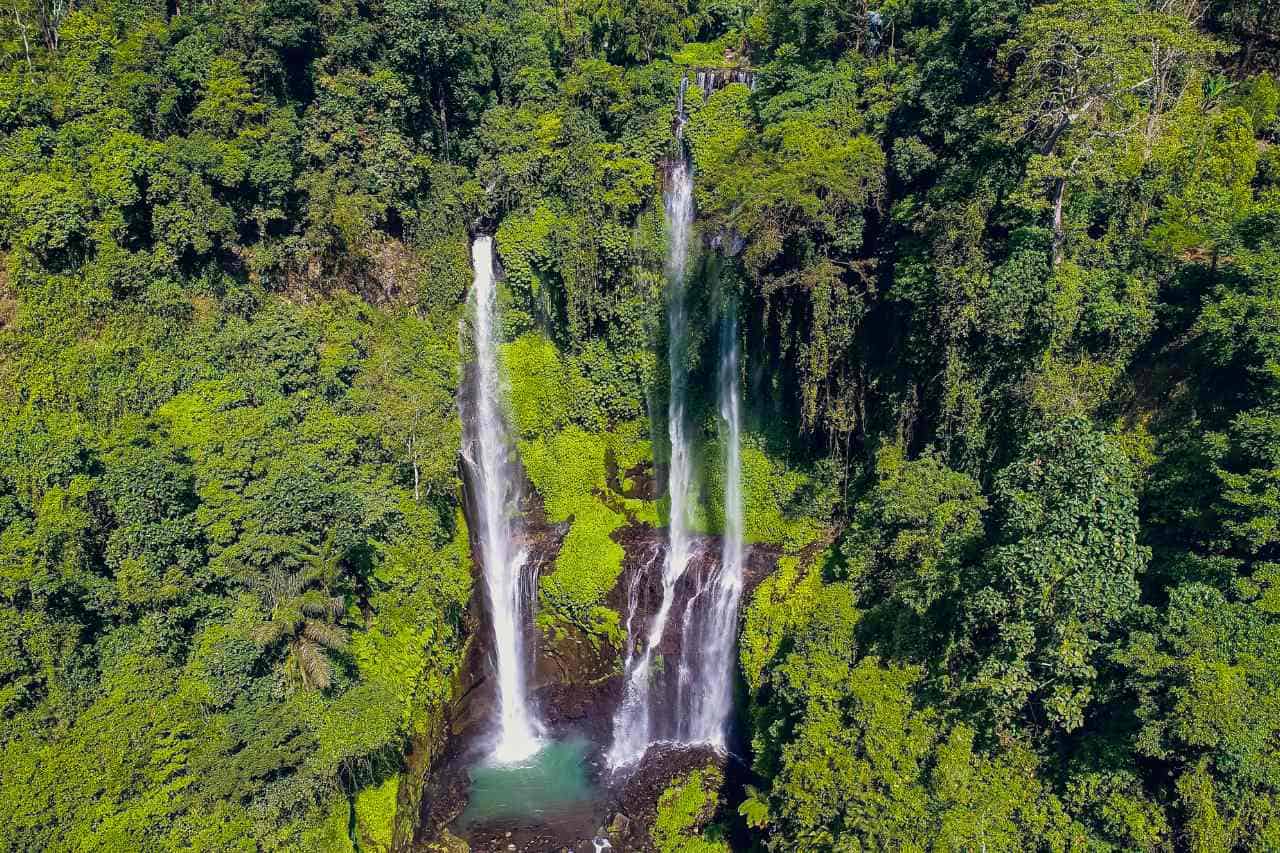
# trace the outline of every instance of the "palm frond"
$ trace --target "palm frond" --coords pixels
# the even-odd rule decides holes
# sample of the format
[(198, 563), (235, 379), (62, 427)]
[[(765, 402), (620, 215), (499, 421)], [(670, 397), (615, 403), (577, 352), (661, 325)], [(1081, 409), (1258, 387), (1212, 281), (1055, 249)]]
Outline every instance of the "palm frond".
[(273, 619), (256, 625), (251, 632), (251, 639), (260, 646), (267, 647), (274, 645), (291, 632), (288, 625), (280, 621)]
[(301, 635), (307, 640), (331, 650), (340, 650), (345, 648), (348, 642), (348, 637), (345, 631), (335, 626), (316, 620), (307, 620), (303, 625)]
[(327, 689), (332, 682), (332, 669), (331, 664), (323, 649), (314, 643), (304, 638), (295, 642), (293, 650), (299, 674), (304, 685), (311, 688), (322, 690)]
[(306, 585), (300, 573), (291, 573), (278, 568), (272, 568), (265, 577), (253, 584), (267, 605), (273, 609), (278, 606), (281, 602), (297, 596)]
[(323, 544), (306, 558), (308, 567), (304, 572), (307, 582), (329, 583), (336, 576), (341, 555), (336, 545), (336, 532), (331, 529)]
[(306, 620), (306, 615), (304, 611), (300, 597), (293, 597), (277, 605), (272, 615), (272, 620), (286, 626), (287, 632), (291, 634), (296, 632)]
[(308, 616), (322, 618), (328, 616), (330, 611), (329, 597), (319, 590), (311, 589), (299, 596), (297, 601), (300, 611)]

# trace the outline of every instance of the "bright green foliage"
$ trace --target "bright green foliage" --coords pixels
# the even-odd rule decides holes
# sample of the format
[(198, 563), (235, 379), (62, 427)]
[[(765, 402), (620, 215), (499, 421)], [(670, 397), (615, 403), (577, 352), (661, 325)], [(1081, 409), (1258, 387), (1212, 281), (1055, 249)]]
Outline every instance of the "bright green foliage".
[(821, 574), (803, 558), (795, 556), (781, 556), (774, 572), (759, 585), (745, 608), (744, 626), (740, 638), (740, 654), (742, 670), (748, 687), (753, 691), (761, 689), (766, 669), (781, 649), (785, 640), (795, 631), (813, 605), (813, 600), (821, 586)]
[(368, 354), (368, 365), (354, 389), (354, 395), (368, 404), (386, 452), (402, 459), (405, 467), (411, 470), (415, 498), (428, 498), (452, 485), (454, 452), (460, 441), (460, 425), (457, 418), (454, 391), (456, 384), (456, 359), (451, 353), (451, 342), (433, 333), (429, 322), (410, 316), (382, 319), (386, 326), (376, 337), (376, 345)]
[(580, 373), (565, 365), (552, 342), (534, 334), (525, 334), (502, 349), (503, 370), (508, 378), (507, 397), (513, 423), (521, 436), (549, 435), (566, 427), (572, 421), (590, 417), (583, 409), (586, 383)]
[[(1190, 813), (1185, 816), (1205, 846), (1214, 835), (1222, 847), (1238, 846), (1250, 840), (1275, 838), (1280, 827), (1273, 803), (1280, 792), (1280, 769), (1274, 747), (1280, 737), (1280, 702), (1276, 677), (1280, 646), (1276, 582), (1280, 580), (1280, 571), (1270, 565), (1241, 590), (1243, 601), (1231, 601), (1215, 589), (1194, 583), (1173, 590), (1165, 624), (1134, 634), (1121, 659), (1130, 672), (1129, 681), (1139, 700), (1137, 712), (1142, 724), (1136, 743), (1140, 754), (1170, 763)], [(1209, 827), (1214, 820), (1222, 821), (1218, 829)]]
[[(779, 546), (790, 553), (795, 553), (819, 539), (825, 530), (833, 499), (820, 471), (805, 470), (782, 459), (770, 456), (759, 436), (743, 435), (741, 458), (744, 534), (748, 542), (768, 543)], [(701, 467), (702, 502), (695, 508), (693, 522), (696, 527), (717, 533), (723, 529), (725, 459), (723, 445), (718, 441), (705, 446)]]
[[(672, 54), (671, 60), (680, 65), (698, 69), (725, 68), (739, 67), (732, 54), (741, 48), (741, 33), (731, 30), (712, 42), (687, 42)], [(742, 19), (749, 11), (748, 7), (727, 3), (715, 8), (714, 13), (733, 17), (732, 23), (740, 24)]]
[(842, 584), (825, 587), (814, 599), (806, 622), (799, 627), (794, 647), (777, 663), (771, 675), (768, 704), (760, 707), (756, 740), (757, 769), (773, 782), (767, 795), (757, 792), (748, 811), (753, 822), (771, 827), (771, 847), (781, 850), (838, 850), (849, 837), (874, 848), (906, 846), (915, 849), (963, 850), (977, 844), (998, 850), (1023, 850), (1032, 839), (1061, 843), (1070, 833), (1060, 807), (1035, 779), (1036, 758), (1018, 747), (995, 759), (974, 751), (974, 732), (962, 725), (947, 732), (934, 709), (915, 710), (909, 692), (919, 675), (914, 670), (883, 665), (874, 657), (857, 658), (854, 636), (859, 620), (850, 588)]
[(503, 368), (510, 379), (507, 397), (520, 437), (520, 459), (541, 500), (548, 522), (571, 522), (551, 571), (543, 573), (540, 584), (543, 623), (553, 616), (568, 620), (586, 630), (616, 638), (620, 618), (602, 605), (621, 574), (624, 550), (612, 536), (628, 522), (657, 523), (656, 511), (651, 502), (624, 497), (623, 473), (651, 458), (644, 424), (637, 422), (621, 423), (609, 429), (603, 412), (593, 406), (592, 383), (571, 363), (566, 363), (549, 340), (527, 333), (503, 348)]
[(554, 571), (542, 577), (542, 595), (551, 608), (576, 621), (586, 621), (591, 610), (614, 585), (622, 569), (623, 549), (609, 537), (625, 522), (625, 516), (604, 503), (606, 489), (605, 446), (603, 441), (575, 426), (535, 443), (522, 443), (521, 456), (533, 482), (544, 499), (548, 519), (554, 522), (573, 520), (557, 557)]
[(836, 557), (826, 569), (831, 576), (850, 580), (864, 611), (859, 634), (869, 654), (924, 666), (932, 677), (946, 682), (951, 677), (950, 658), (961, 604), (965, 601), (964, 580), (985, 536), (983, 518), (987, 505), (979, 485), (966, 475), (949, 469), (933, 451), (908, 460), (899, 445), (889, 445), (878, 451), (871, 482), (854, 505)]
[(355, 811), (358, 830), (360, 834), (360, 849), (382, 853), (390, 853), (392, 842), (392, 828), (394, 824), (396, 805), (396, 797), (400, 780), (398, 775), (391, 775), (381, 785), (364, 789), (356, 796)]
[(982, 516), (987, 506), (977, 483), (965, 475), (948, 469), (934, 454), (908, 461), (899, 446), (883, 448), (876, 457), (875, 483), (855, 506), (851, 525), (841, 546), (847, 566), (843, 571), (865, 590), (864, 597), (922, 617), (938, 602), (953, 595), (964, 563), (972, 558), (983, 533)]
[(744, 504), (744, 531), (748, 541), (777, 543), (790, 550), (798, 550), (816, 539), (820, 532), (821, 506), (804, 505), (806, 487), (812, 486), (812, 480), (801, 473), (769, 457), (761, 449), (745, 443), (742, 449), (742, 469)]
[(690, 772), (672, 782), (659, 798), (657, 815), (650, 833), (658, 853), (727, 853), (731, 848), (705, 829), (713, 817), (720, 800), (719, 790), (723, 783), (723, 776), (713, 765), (703, 769)]
[[(221, 300), (169, 294), (187, 308), (168, 317), (122, 304), (99, 331), (64, 314), (79, 340), (46, 354), (59, 339), (32, 335), (25, 318), (5, 335), (22, 373), (11, 374), (2, 416), (9, 429), (0, 462), (5, 489), (4, 578), (0, 607), (6, 626), (0, 735), (7, 768), (25, 768), (23, 788), (6, 791), (4, 821), (14, 848), (70, 849), (82, 844), (109, 849), (299, 849), (340, 811), (333, 839), (346, 840), (347, 796), (377, 785), (384, 803), (361, 823), (377, 839), (389, 834), (405, 737), (447, 701), (462, 648), (457, 627), (471, 587), (464, 541), (452, 509), (454, 441), (444, 460), (420, 456), (422, 502), (413, 501), (414, 475), (398, 441), (380, 445), (374, 423), (399, 436), (420, 428), (420, 412), (447, 418), (455, 403), (438, 381), (416, 408), (374, 378), (369, 353), (389, 354), (405, 321), (345, 298), (302, 307), (262, 293), (231, 290)], [(458, 359), (448, 332), (421, 350), (425, 375), (453, 376)]]
[[(750, 132), (750, 90), (744, 84), (731, 84), (712, 93), (704, 103), (696, 93), (688, 100), (692, 115), (686, 132), (695, 165), (699, 172), (715, 174), (732, 168), (732, 161), (737, 151), (747, 143)], [(697, 187), (700, 202), (704, 204), (711, 202), (707, 192), (708, 181)]]

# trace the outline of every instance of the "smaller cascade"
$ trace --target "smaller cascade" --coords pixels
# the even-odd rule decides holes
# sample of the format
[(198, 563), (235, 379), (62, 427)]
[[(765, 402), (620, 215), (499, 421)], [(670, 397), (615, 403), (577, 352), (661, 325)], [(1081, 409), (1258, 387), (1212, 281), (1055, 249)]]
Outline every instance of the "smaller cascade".
[(755, 86), (755, 72), (748, 69), (730, 68), (708, 69), (698, 70), (695, 75), (695, 81), (704, 101), (717, 91), (731, 84), (742, 84), (754, 92)]
[[(611, 769), (626, 766), (642, 758), (650, 744), (660, 740), (726, 749), (731, 712), (738, 613), (743, 586), (745, 555), (740, 444), (741, 430), (738, 335), (735, 311), (731, 305), (721, 323), (719, 386), (721, 432), (725, 455), (724, 531), (718, 563), (705, 559), (690, 529), (691, 503), (695, 498), (691, 444), (687, 423), (689, 330), (687, 272), (694, 217), (692, 167), (682, 140), (687, 121), (686, 99), (691, 77), (686, 74), (679, 87), (673, 131), (678, 153), (667, 162), (667, 189), (664, 197), (667, 230), (668, 342), (669, 391), (667, 421), (670, 456), (667, 480), (670, 509), (668, 544), (660, 575), (661, 600), (643, 635), (635, 622), (640, 576), (633, 577), (628, 591), (627, 646), (623, 699), (614, 721), (614, 741), (605, 758)], [(704, 100), (721, 87), (734, 83), (754, 86), (754, 74), (744, 69), (699, 70), (691, 80)], [(655, 657), (671, 622), (679, 632), (679, 656), (670, 675), (655, 670)], [(713, 247), (732, 255), (742, 247), (736, 234), (713, 237)], [(655, 720), (657, 706), (664, 710)]]
[(678, 89), (676, 108), (673, 131), (674, 138), (680, 151), (677, 159), (681, 161), (685, 159), (683, 148), (684, 130), (688, 122), (689, 118), (686, 108), (686, 99), (689, 80), (687, 75), (681, 79)]
[(686, 355), (689, 344), (689, 308), (686, 304), (686, 267), (689, 262), (689, 243), (694, 221), (694, 182), (684, 150), (685, 124), (690, 121), (685, 109), (685, 95), (690, 79), (682, 77), (676, 103), (675, 137), (679, 152), (669, 165), (666, 198), (667, 230), (667, 364), (671, 381), (667, 403), (667, 438), (672, 450), (667, 472), (667, 487), (671, 505), (671, 525), (668, 529), (668, 546), (662, 572), (662, 599), (642, 643), (632, 639), (631, 615), (627, 615), (628, 648), (621, 704), (613, 721), (613, 743), (604, 757), (610, 767), (618, 768), (640, 760), (653, 738), (652, 677), (654, 658), (676, 602), (676, 588), (690, 562), (689, 502), (692, 491), (692, 459), (686, 425), (685, 404), (690, 384), (686, 372)]
[(613, 742), (605, 758), (611, 769), (626, 765), (642, 758), (653, 738), (651, 675), (656, 651), (662, 641), (676, 598), (676, 589), (690, 562), (689, 506), (693, 491), (692, 453), (686, 425), (688, 326), (686, 275), (694, 214), (692, 173), (683, 149), (683, 131), (688, 119), (684, 104), (688, 77), (681, 80), (678, 96), (674, 132), (680, 150), (669, 166), (665, 208), (668, 241), (666, 271), (668, 283), (668, 366), (669, 370), (668, 437), (670, 456), (667, 479), (670, 504), (669, 542), (661, 579), (662, 599), (643, 641), (630, 641), (630, 650), (625, 664), (624, 695), (614, 721)]
[(706, 744), (723, 750), (727, 745), (726, 727), (732, 711), (735, 641), (745, 562), (744, 516), (741, 471), (741, 405), (736, 315), (731, 307), (722, 323), (720, 339), (719, 408), (725, 467), (724, 502), (724, 526), (719, 565), (705, 576), (686, 607), (682, 629), (682, 656), (678, 693), (681, 712), (680, 741)]
[(470, 475), (475, 507), (475, 524), (494, 637), (494, 665), (498, 692), (497, 735), (491, 758), (502, 765), (522, 761), (540, 750), (542, 729), (527, 696), (527, 660), (524, 643), (535, 591), (525, 577), (526, 553), (517, 547), (519, 486), (513, 471), (511, 445), (501, 407), (501, 383), (496, 339), (497, 299), (494, 277), (492, 237), (480, 234), (472, 243), (474, 282), (471, 294), (475, 343), (474, 398), (465, 425), (463, 459)]

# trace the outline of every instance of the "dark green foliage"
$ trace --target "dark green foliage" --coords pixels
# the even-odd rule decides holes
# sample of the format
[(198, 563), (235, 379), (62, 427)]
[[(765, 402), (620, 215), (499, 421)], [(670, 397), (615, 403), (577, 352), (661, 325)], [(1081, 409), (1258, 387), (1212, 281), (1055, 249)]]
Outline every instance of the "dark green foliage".
[(976, 482), (963, 474), (949, 470), (933, 453), (907, 461), (900, 447), (890, 445), (877, 454), (873, 484), (855, 506), (841, 548), (843, 559), (836, 572), (850, 578), (871, 610), (865, 618), (878, 627), (868, 639), (888, 645), (883, 651), (921, 663), (933, 660), (945, 648), (948, 632), (941, 628), (956, 617), (951, 611), (966, 563), (974, 559), (983, 534), (982, 521), (986, 503)]
[(1138, 521), (1132, 464), (1113, 444), (1083, 421), (1071, 420), (1031, 437), (1017, 460), (997, 475), (994, 492), (993, 546), (979, 563), (964, 599), (966, 645), (978, 662), (966, 690), (977, 693), (999, 729), (1027, 724), (1067, 733), (1082, 726), (1097, 693), (1098, 669), (1138, 601), (1138, 579), (1148, 554), (1137, 542)]

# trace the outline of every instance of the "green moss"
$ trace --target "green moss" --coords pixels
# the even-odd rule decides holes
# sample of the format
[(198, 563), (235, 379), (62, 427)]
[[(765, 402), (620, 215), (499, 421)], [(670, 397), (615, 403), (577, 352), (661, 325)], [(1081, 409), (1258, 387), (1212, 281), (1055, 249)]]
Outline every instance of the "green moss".
[(728, 168), (740, 149), (752, 136), (750, 125), (751, 113), (749, 105), (750, 90), (745, 84), (732, 83), (716, 91), (704, 103), (697, 97), (692, 98), (690, 121), (686, 132), (697, 169), (701, 173), (716, 174)]
[(393, 829), (400, 776), (396, 774), (387, 778), (380, 784), (362, 789), (355, 796), (356, 829), (362, 853), (386, 853), (391, 849)]
[(580, 374), (565, 365), (554, 345), (543, 337), (533, 333), (523, 335), (503, 347), (501, 355), (505, 373), (508, 378), (507, 396), (514, 428), (521, 437), (546, 435), (563, 428), (572, 419), (583, 419), (580, 402), (585, 398), (585, 381)]
[[(320, 821), (304, 830), (301, 841), (303, 849), (333, 853), (354, 853), (355, 847), (349, 835), (350, 804), (345, 798), (335, 798), (330, 801), (330, 806)], [(225, 849), (220, 847), (196, 844), (194, 849)]]
[(810, 514), (800, 510), (800, 492), (812, 482), (805, 473), (788, 467), (780, 461), (771, 458), (756, 446), (744, 442), (742, 449), (742, 469), (744, 500), (744, 528), (748, 541), (776, 543), (791, 551), (799, 550), (817, 539), (823, 531), (822, 519), (826, 515), (817, 513)]
[(601, 500), (607, 491), (606, 442), (602, 436), (592, 434), (575, 425), (553, 435), (521, 443), (520, 452), (527, 471), (543, 500), (548, 520), (555, 522), (572, 521), (551, 573), (544, 575), (540, 584), (544, 604), (554, 612), (585, 628), (596, 621), (592, 613), (616, 582), (621, 570), (624, 551), (610, 536), (627, 521), (621, 509), (608, 506)]
[(556, 253), (553, 244), (554, 236), (563, 219), (544, 204), (529, 212), (514, 212), (505, 216), (496, 233), (496, 240), (508, 284), (513, 290), (522, 291), (536, 300), (544, 289), (544, 281), (554, 267)]
[(561, 642), (580, 642), (585, 634), (585, 639), (595, 651), (599, 652), (604, 642), (616, 649), (623, 647), (626, 637), (620, 614), (611, 608), (603, 606), (594, 606), (583, 609), (579, 608), (575, 618), (571, 619), (561, 611), (542, 609), (537, 615), (536, 624), (552, 645)]
[(714, 826), (711, 833), (705, 829), (712, 819), (719, 804), (719, 790), (723, 782), (723, 774), (712, 765), (702, 769), (692, 771), (674, 782), (660, 796), (657, 814), (650, 834), (659, 853), (727, 853), (730, 849), (727, 843), (714, 835)]
[(600, 614), (595, 612), (621, 573), (624, 550), (612, 537), (629, 519), (654, 524), (658, 519), (654, 502), (623, 497), (611, 488), (608, 478), (610, 457), (619, 473), (645, 460), (649, 454), (648, 441), (640, 438), (640, 425), (631, 423), (609, 433), (593, 434), (574, 424), (552, 435), (520, 443), (520, 453), (530, 478), (543, 499), (548, 521), (557, 522), (572, 521), (556, 560), (554, 570), (542, 578), (541, 591), (545, 604), (553, 611), (582, 626), (600, 626)]
[(555, 563), (555, 570), (543, 578), (541, 592), (547, 604), (576, 622), (586, 624), (589, 613), (616, 583), (621, 572), (624, 550), (609, 537), (623, 522), (623, 517), (594, 502), (584, 505), (575, 518)]
[(657, 511), (653, 502), (623, 497), (628, 483), (609, 480), (612, 471), (620, 481), (627, 471), (651, 459), (652, 453), (645, 422), (628, 420), (609, 428), (593, 401), (592, 385), (574, 365), (563, 358), (552, 343), (535, 334), (525, 334), (503, 348), (503, 360), (511, 380), (507, 395), (518, 434), (521, 460), (541, 499), (549, 522), (572, 522), (552, 570), (541, 578), (543, 628), (551, 629), (556, 619), (564, 619), (596, 635), (617, 637), (617, 616), (601, 605), (621, 573), (624, 550), (612, 537), (628, 520), (657, 524)]
[(822, 587), (820, 573), (814, 569), (812, 563), (797, 556), (784, 556), (778, 560), (777, 569), (757, 587), (746, 609), (745, 623), (740, 640), (740, 663), (749, 689), (754, 692), (761, 687), (766, 666), (777, 654), (784, 640), (804, 619)]
[(602, 436), (590, 433), (575, 424), (559, 432), (520, 444), (521, 457), (532, 481), (543, 498), (548, 518), (557, 522), (566, 520), (587, 509), (590, 504), (597, 503), (596, 494), (606, 488), (606, 445)]

